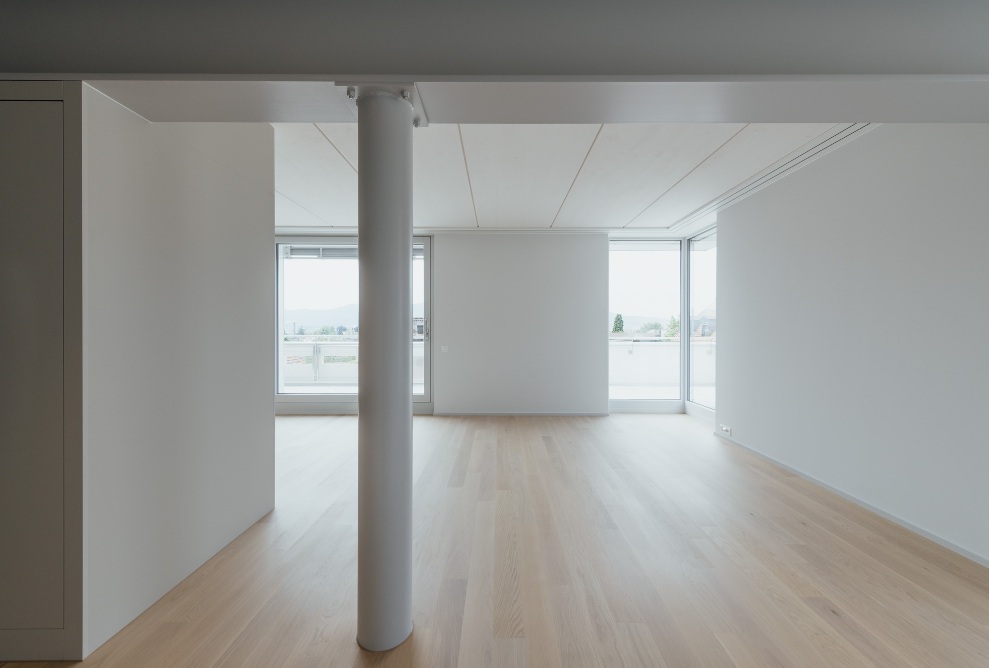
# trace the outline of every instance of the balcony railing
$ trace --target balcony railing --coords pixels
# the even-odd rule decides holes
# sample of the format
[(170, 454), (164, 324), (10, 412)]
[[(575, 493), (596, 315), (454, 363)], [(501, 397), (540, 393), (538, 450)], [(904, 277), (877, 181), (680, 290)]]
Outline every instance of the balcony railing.
[[(609, 396), (613, 399), (680, 399), (680, 338), (655, 337), (611, 336), (609, 340)], [(691, 340), (691, 375), (695, 393), (709, 387), (713, 391), (715, 376), (715, 341), (711, 339), (695, 339)]]
[[(279, 362), (279, 383), (281, 393), (298, 394), (356, 394), (358, 381), (359, 342), (356, 336), (315, 335), (311, 336), (288, 335), (282, 341)], [(413, 370), (413, 394), (423, 395), (424, 390), (424, 342), (420, 337), (412, 340)]]
[[(318, 336), (286, 336), (282, 342), (279, 363), (280, 392), (290, 394), (357, 394), (359, 347), (357, 336)], [(617, 399), (678, 399), (680, 395), (680, 339), (654, 337), (610, 337), (609, 342), (609, 373), (610, 397)], [(691, 342), (691, 381), (695, 395), (704, 396), (713, 393), (715, 377), (715, 340), (695, 337)], [(413, 363), (413, 393), (422, 395), (424, 390), (425, 368), (424, 341), (418, 337), (412, 341)]]

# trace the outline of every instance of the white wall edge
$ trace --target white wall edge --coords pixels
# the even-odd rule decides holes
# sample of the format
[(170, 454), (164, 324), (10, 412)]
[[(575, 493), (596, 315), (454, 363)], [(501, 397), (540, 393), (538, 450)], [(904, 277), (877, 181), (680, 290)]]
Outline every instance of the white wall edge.
[(714, 426), (716, 413), (713, 409), (691, 401), (685, 401), (685, 413), (690, 416), (700, 419)]
[(621, 400), (609, 399), (609, 411), (612, 413), (641, 413), (664, 414), (682, 414), (685, 412), (683, 400)]
[(985, 568), (989, 568), (989, 559), (984, 558), (954, 543), (915, 525), (851, 495), (797, 469), (789, 466), (761, 452), (743, 444), (718, 432), (714, 432), (715, 436), (728, 443), (743, 449), (785, 470), (795, 474), (831, 492), (848, 501), (924, 538), (933, 542)]

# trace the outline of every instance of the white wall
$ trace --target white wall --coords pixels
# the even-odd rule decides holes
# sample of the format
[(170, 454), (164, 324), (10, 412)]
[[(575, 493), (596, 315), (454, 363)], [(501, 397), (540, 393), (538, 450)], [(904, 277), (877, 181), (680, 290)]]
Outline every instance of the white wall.
[(989, 535), (984, 514), (989, 505), (989, 451), (984, 431), (989, 363), (984, 338), (989, 329), (989, 305), (984, 294), (989, 281), (989, 222), (985, 207), (986, 168), (989, 163), (989, 125), (885, 125), (719, 214), (719, 329), (717, 422), (732, 426), (734, 439), (983, 561), (989, 559)]
[(472, 234), (436, 234), (432, 247), (433, 296), (432, 307), (433, 410), (438, 414), (605, 414), (608, 410), (608, 240), (605, 234)]
[(273, 376), (274, 322), (273, 183), (273, 139), (270, 125), (152, 125), (87, 86), (84, 91), (84, 221), (83, 254), (84, 350), (84, 653), (91, 652), (274, 506)]

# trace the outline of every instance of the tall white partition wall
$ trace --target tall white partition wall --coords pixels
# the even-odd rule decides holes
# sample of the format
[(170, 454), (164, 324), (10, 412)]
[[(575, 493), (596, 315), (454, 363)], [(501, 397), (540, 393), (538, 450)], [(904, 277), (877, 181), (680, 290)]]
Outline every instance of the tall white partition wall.
[(434, 411), (438, 414), (606, 414), (608, 410), (608, 239), (606, 234), (559, 233), (547, 234), (437, 234), (433, 241), (433, 317), (432, 332)]
[(93, 89), (84, 86), (84, 495), (85, 558), (84, 581), (84, 653), (89, 654), (274, 506), (274, 422), (271, 396), (274, 380), (273, 133), (266, 124), (152, 124)]
[(984, 433), (989, 358), (982, 338), (989, 329), (989, 305), (984, 294), (989, 278), (989, 226), (985, 206), (986, 167), (989, 156), (989, 124), (884, 125), (719, 214), (717, 422), (731, 427), (733, 439), (983, 562), (989, 561), (989, 535), (982, 510), (989, 508), (989, 454)]

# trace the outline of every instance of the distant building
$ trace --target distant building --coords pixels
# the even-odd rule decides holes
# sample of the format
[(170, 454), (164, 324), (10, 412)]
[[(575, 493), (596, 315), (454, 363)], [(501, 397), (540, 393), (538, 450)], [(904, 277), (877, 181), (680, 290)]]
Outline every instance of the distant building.
[(709, 308), (703, 310), (691, 319), (691, 332), (692, 336), (701, 337), (713, 336), (716, 331), (716, 308)]

